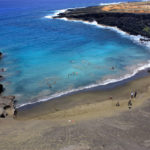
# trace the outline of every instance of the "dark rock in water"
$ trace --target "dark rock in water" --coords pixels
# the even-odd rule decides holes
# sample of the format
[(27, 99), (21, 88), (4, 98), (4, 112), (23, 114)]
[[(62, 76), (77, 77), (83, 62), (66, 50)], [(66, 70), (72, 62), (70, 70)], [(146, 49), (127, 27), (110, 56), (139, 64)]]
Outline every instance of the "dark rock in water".
[(7, 117), (8, 116), (14, 116), (16, 110), (15, 109), (15, 105), (14, 104), (15, 100), (15, 96), (1, 96), (0, 99), (0, 117), (3, 118)]
[(5, 68), (1, 68), (0, 71), (1, 72), (5, 72), (7, 70)]
[(0, 84), (0, 95), (4, 90), (4, 88), (2, 84)]
[(150, 69), (148, 69), (147, 72), (150, 73)]
[(2, 58), (3, 54), (4, 53), (0, 52), (0, 58)]

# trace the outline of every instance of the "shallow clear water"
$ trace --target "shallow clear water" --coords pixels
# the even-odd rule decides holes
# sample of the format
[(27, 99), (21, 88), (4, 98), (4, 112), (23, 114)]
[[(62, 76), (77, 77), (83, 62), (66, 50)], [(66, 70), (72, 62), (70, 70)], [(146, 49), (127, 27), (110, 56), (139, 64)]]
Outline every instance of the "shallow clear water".
[[(77, 89), (82, 87), (104, 83), (108, 79), (118, 79), (128, 74), (132, 74), (134, 70), (138, 67), (138, 64), (143, 64), (150, 60), (150, 49), (137, 44), (131, 40), (115, 32), (108, 29), (101, 29), (97, 27), (79, 22), (71, 22), (60, 20), (54, 20), (45, 18), (44, 16), (55, 13), (55, 10), (96, 5), (102, 2), (113, 2), (115, 1), (97, 0), (74, 0), (46, 0), (30, 1), (21, 0), (23, 1), (15, 0), (0, 0), (0, 50), (6, 55), (0, 62), (0, 66), (7, 69), (5, 73), (0, 73), (5, 76), (3, 83), (6, 89), (3, 95), (14, 94), (18, 100), (18, 105), (37, 101), (46, 97), (50, 97), (55, 94), (73, 89)], [(116, 68), (113, 71), (112, 67)]]

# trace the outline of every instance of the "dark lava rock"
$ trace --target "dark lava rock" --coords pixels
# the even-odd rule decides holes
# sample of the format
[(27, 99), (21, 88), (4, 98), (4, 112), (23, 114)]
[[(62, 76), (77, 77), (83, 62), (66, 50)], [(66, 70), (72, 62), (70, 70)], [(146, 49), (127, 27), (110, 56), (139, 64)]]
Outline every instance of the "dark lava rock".
[(150, 69), (148, 69), (147, 72), (150, 73)]
[[(150, 14), (142, 13), (138, 14), (132, 13), (114, 12), (106, 12), (102, 11), (100, 6), (96, 6), (94, 7), (80, 8), (68, 10), (66, 12), (58, 14), (59, 15), (52, 18), (67, 18), (73, 20), (80, 20), (87, 21), (92, 22), (90, 21), (95, 21), (99, 24), (105, 25), (108, 26), (117, 27), (123, 31), (124, 31), (132, 35), (142, 35), (143, 37), (150, 38), (150, 31), (149, 33), (150, 27)], [(143, 39), (142, 37), (141, 42), (147, 40), (145, 41), (149, 41), (149, 39)]]
[(2, 58), (3, 54), (4, 53), (0, 52), (0, 58)]
[(0, 84), (0, 95), (4, 90), (4, 88), (2, 84)]

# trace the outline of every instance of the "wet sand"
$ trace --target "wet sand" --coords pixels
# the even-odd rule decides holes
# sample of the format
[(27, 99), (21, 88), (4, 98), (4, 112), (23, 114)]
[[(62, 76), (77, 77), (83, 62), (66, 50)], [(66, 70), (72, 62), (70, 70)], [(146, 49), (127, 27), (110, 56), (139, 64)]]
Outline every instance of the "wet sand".
[[(4, 119), (0, 119), (0, 149), (9, 150), (72, 150), (102, 150), (100, 149), (113, 150), (115, 149), (120, 150), (150, 150), (150, 127), (149, 129), (150, 121), (149, 119), (150, 115), (150, 76), (149, 76), (134, 80), (112, 89), (82, 92), (71, 95), (58, 98), (54, 100), (38, 104), (33, 106), (33, 105), (20, 109), (16, 118), (14, 119), (8, 118)], [(133, 104), (131, 109), (128, 108), (128, 101), (130, 98), (130, 93), (135, 90), (137, 91), (137, 97), (131, 100)], [(120, 107), (115, 106), (119, 100)]]

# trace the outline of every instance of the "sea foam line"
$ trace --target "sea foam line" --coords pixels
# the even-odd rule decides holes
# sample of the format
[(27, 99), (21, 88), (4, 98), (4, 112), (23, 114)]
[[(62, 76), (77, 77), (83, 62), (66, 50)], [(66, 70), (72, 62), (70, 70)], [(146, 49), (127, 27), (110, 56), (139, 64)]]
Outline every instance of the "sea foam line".
[[(119, 82), (132, 77), (136, 75), (139, 72), (148, 68), (150, 68), (150, 60), (148, 61), (146, 62), (148, 63), (142, 64), (138, 64), (137, 68), (131, 73), (129, 73), (123, 76), (116, 79), (115, 78), (109, 79), (104, 80), (106, 81), (101, 81), (97, 83), (82, 87), (76, 88), (78, 89), (73, 89), (57, 93), (54, 94), (50, 96), (46, 97), (42, 99), (40, 99), (35, 102), (30, 102), (19, 105), (16, 107), (18, 108), (28, 105), (34, 104), (36, 103), (43, 102), (56, 98), (66, 95), (71, 93), (80, 91), (96, 87), (101, 86), (107, 85), (113, 83)], [(132, 69), (128, 68), (130, 69), (128, 70), (134, 70)]]
[(53, 19), (54, 16), (58, 16), (58, 14), (63, 13), (67, 11), (67, 9), (61, 9), (63, 10), (58, 10), (54, 11), (54, 13), (46, 16), (43, 18), (52, 19)]
[(145, 41), (141, 42), (140, 39), (149, 39), (147, 38), (146, 38), (140, 35), (134, 36), (136, 35), (131, 35), (124, 31), (123, 31), (117, 27), (108, 26), (106, 25), (98, 24), (97, 21), (89, 22), (90, 21), (76, 20), (72, 20), (65, 18), (58, 18), (65, 21), (78, 22), (80, 22), (86, 24), (93, 25), (99, 28), (104, 29), (108, 29), (116, 32), (124, 37), (129, 39), (133, 41), (135, 43), (139, 45), (144, 46), (148, 48), (150, 48), (150, 41)]
[[(147, 46), (145, 47), (150, 48), (150, 41), (142, 41), (141, 43), (140, 39), (148, 39), (140, 35), (134, 36), (136, 35), (131, 35), (124, 31), (123, 31), (117, 27), (108, 26), (106, 25), (98, 24), (97, 21), (90, 22), (88, 21), (68, 19), (64, 17), (65, 18), (58, 18), (56, 19), (67, 21), (75, 22), (79, 22), (91, 25), (93, 25), (102, 29), (108, 29), (114, 31), (118, 33), (124, 37), (128, 38), (137, 44), (144, 46)], [(54, 19), (52, 18), (55, 17), (59, 15), (60, 13), (64, 13), (69, 9), (76, 9), (78, 8), (69, 8), (67, 9), (57, 10), (53, 14), (45, 16), (44, 18), (50, 19)], [(118, 4), (123, 2), (115, 2), (117, 3), (113, 2), (115, 3), (101, 3), (101, 5)], [(84, 7), (79, 7), (82, 8)]]

